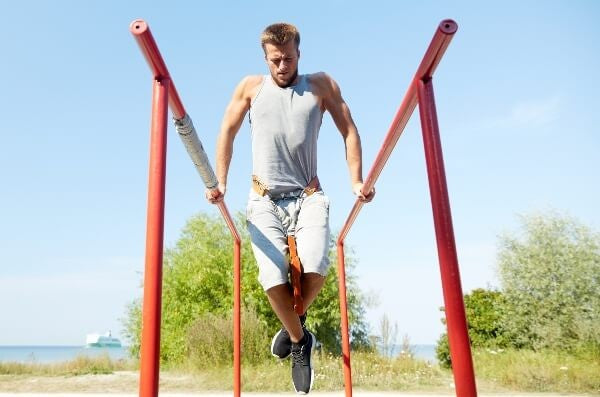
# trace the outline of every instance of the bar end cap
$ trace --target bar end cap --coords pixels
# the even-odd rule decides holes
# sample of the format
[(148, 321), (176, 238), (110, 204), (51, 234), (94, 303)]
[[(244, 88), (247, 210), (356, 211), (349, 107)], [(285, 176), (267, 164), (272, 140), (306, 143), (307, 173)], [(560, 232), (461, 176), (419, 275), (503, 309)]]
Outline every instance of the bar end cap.
[(129, 28), (131, 33), (138, 35), (143, 33), (147, 31), (148, 29), (148, 24), (142, 19), (135, 19), (130, 23), (130, 27)]
[(450, 35), (455, 33), (458, 29), (458, 25), (454, 20), (450, 19), (445, 19), (441, 21), (439, 25), (439, 29), (442, 33)]

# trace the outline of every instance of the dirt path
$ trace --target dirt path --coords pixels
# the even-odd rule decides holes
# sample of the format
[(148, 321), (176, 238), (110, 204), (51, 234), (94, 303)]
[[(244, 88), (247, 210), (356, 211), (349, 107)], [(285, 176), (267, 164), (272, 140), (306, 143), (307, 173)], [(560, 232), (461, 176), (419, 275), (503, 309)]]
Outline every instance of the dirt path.
[[(108, 375), (51, 376), (11, 375), (0, 375), (0, 397), (55, 397), (59, 396), (72, 397), (137, 397), (139, 376), (138, 371), (119, 371)], [(191, 375), (167, 374), (161, 374), (160, 389), (160, 397), (189, 397), (193, 396), (206, 397), (218, 397), (233, 396), (231, 391), (217, 391), (209, 392), (201, 390), (199, 379)], [(446, 397), (455, 396), (450, 392), (446, 393), (418, 392), (374, 392), (354, 390), (353, 397)], [(565, 395), (554, 394), (500, 393), (481, 393), (480, 397), (490, 396), (501, 397), (565, 397)], [(278, 395), (296, 395), (292, 392), (286, 393), (243, 393), (244, 396), (261, 397), (274, 397)], [(337, 392), (314, 392), (309, 395), (320, 397), (344, 397), (344, 391)]]
[[(0, 397), (55, 397), (59, 396), (70, 397), (137, 397), (138, 393), (62, 393), (58, 392), (50, 393), (4, 393), (0, 391)], [(390, 392), (370, 392), (354, 391), (352, 396), (359, 397), (449, 397), (455, 395), (449, 394), (410, 393)], [(229, 392), (209, 393), (160, 393), (161, 397), (231, 397), (233, 392)], [(585, 395), (571, 395), (547, 394), (512, 394), (480, 394), (479, 397), (582, 397)], [(242, 393), (242, 396), (259, 397), (273, 397), (283, 395), (295, 396), (295, 393)], [(344, 392), (314, 392), (309, 395), (317, 397), (344, 397)]]

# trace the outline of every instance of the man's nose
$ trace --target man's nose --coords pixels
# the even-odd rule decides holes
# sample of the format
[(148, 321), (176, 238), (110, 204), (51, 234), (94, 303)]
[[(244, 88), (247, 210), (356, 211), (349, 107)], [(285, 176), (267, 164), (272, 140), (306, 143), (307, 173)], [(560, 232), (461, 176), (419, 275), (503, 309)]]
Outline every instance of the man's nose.
[(289, 63), (282, 60), (279, 64), (278, 66), (278, 70), (281, 72), (285, 72), (287, 69), (289, 65)]

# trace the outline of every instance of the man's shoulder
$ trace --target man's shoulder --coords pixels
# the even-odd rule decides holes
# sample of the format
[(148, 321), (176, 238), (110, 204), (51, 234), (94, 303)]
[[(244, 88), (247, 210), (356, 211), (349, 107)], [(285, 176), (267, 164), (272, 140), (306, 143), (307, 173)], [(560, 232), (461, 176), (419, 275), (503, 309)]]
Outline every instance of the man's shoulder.
[(249, 87), (256, 86), (261, 84), (265, 76), (261, 75), (247, 75), (242, 79), (240, 84), (243, 84), (244, 86)]
[(252, 98), (264, 80), (264, 76), (260, 75), (247, 75), (241, 79), (237, 86), (236, 91), (241, 97), (248, 98)]
[(324, 72), (318, 72), (307, 75), (309, 83), (312, 85), (317, 93), (322, 96), (325, 96), (329, 94), (337, 87), (337, 83), (335, 81), (331, 76)]
[(322, 71), (320, 72), (312, 73), (306, 75), (308, 79), (309, 82), (313, 84), (326, 84), (333, 79), (326, 73)]

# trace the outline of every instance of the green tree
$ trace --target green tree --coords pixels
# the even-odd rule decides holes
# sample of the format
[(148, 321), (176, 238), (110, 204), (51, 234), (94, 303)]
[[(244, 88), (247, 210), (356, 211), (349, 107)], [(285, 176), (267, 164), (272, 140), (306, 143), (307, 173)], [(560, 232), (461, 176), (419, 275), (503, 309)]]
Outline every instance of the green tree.
[(498, 291), (479, 288), (472, 291), (464, 297), (465, 303), (465, 308), (468, 325), (469, 337), (472, 345), (476, 347), (487, 347), (494, 348), (507, 346), (507, 342), (502, 325), (502, 316), (504, 304), (504, 297), (502, 293)]
[[(163, 263), (163, 275), (161, 347), (161, 360), (165, 363), (180, 363), (189, 355), (189, 331), (196, 320), (209, 313), (222, 318), (230, 318), (233, 302), (233, 289), (232, 244), (229, 230), (220, 217), (199, 214), (188, 221), (174, 247), (166, 250)], [(339, 352), (341, 344), (337, 269), (335, 265), (336, 255), (332, 238), (330, 253), (332, 266), (320, 295), (310, 308), (307, 326), (316, 333), (324, 348), (333, 352)], [(245, 310), (253, 313), (272, 335), (281, 325), (271, 309), (265, 294), (257, 279), (258, 269), (252, 252), (243, 214), (237, 214), (236, 225), (242, 237), (242, 304)], [(364, 347), (370, 345), (367, 336), (368, 326), (364, 321), (365, 301), (351, 273), (354, 261), (350, 253), (346, 258), (349, 320), (351, 324), (352, 342), (355, 347)], [(128, 305), (123, 323), (126, 335), (131, 342), (131, 350), (134, 355), (139, 354), (141, 325), (141, 302), (137, 300)]]
[(522, 216), (520, 233), (508, 233), (501, 236), (498, 258), (498, 269), (506, 304), (502, 323), (515, 347), (539, 349), (543, 348), (572, 349), (584, 345), (600, 346), (600, 269), (600, 236), (574, 218), (554, 212)]
[[(482, 289), (480, 288), (472, 291), (464, 296), (465, 309), (467, 321), (468, 334), (472, 347), (481, 348), (497, 348), (507, 346), (508, 341), (502, 326), (502, 316), (504, 304), (504, 298), (502, 293), (498, 291)], [(436, 351), (436, 356), (440, 364), (446, 367), (450, 367), (451, 363), (447, 333), (444, 333), (437, 342)], [(445, 319), (441, 320), (445, 325)], [(439, 310), (444, 311), (443, 307)]]

